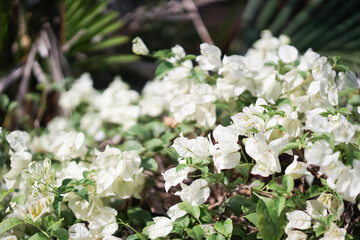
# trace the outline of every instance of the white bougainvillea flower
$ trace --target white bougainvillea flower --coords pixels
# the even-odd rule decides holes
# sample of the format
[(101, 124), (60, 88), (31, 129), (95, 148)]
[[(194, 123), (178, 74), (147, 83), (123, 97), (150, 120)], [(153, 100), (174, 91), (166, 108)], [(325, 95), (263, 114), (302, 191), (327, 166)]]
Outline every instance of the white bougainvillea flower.
[(112, 235), (118, 229), (118, 225), (116, 223), (116, 219), (117, 211), (111, 207), (105, 206), (99, 196), (100, 195), (89, 194), (89, 201), (86, 200), (72, 193), (68, 193), (64, 199), (69, 201), (68, 205), (75, 215), (77, 219), (80, 219), (89, 222), (89, 230), (92, 237), (97, 238), (101, 238), (105, 236)]
[(327, 211), (326, 207), (319, 202), (320, 201), (314, 200), (309, 200), (307, 201), (306, 202), (306, 212), (312, 217), (326, 216), (327, 215)]
[(325, 140), (321, 140), (314, 143), (309, 143), (309, 148), (305, 148), (304, 155), (306, 160), (308, 164), (310, 164), (318, 166), (326, 166), (330, 164), (335, 161), (338, 161), (339, 155), (340, 157), (340, 152), (335, 152), (334, 154), (328, 142), (324, 141)]
[(6, 235), (8, 236), (4, 235), (7, 233), (3, 234), (4, 236), (3, 235), (2, 240), (17, 240), (17, 236), (15, 235)]
[(144, 43), (140, 37), (137, 37), (132, 40), (132, 49), (133, 53), (137, 54), (138, 55), (146, 55), (150, 52), (149, 51), (147, 47)]
[(178, 204), (176, 204), (172, 206), (168, 209), (167, 214), (171, 219), (171, 221), (174, 221), (179, 218), (186, 215), (187, 214), (186, 211), (183, 210), (178, 207)]
[(78, 223), (71, 226), (68, 231), (69, 233), (69, 240), (92, 240), (92, 238), (91, 234), (87, 228), (86, 228), (84, 223)]
[(166, 99), (165, 98), (166, 93), (165, 90), (165, 83), (162, 81), (148, 81), (145, 85), (142, 91), (142, 97), (144, 97), (140, 100), (139, 104), (141, 108), (141, 115), (148, 115), (153, 117), (157, 117), (158, 116), (164, 111), (166, 106), (168, 104)]
[(224, 77), (217, 79), (216, 84), (216, 89), (219, 95), (221, 95), (228, 103), (231, 97), (237, 97), (241, 95), (245, 90), (255, 88), (254, 82), (250, 79), (246, 77), (248, 72), (246, 64), (246, 59), (242, 56), (232, 55), (234, 56), (224, 56), (222, 63), (224, 65), (219, 69), (218, 73)]
[[(92, 240), (95, 238), (87, 228), (86, 228), (84, 223), (78, 223), (71, 226), (68, 231), (69, 233), (69, 240)], [(121, 240), (121, 238), (109, 235), (107, 235), (102, 238), (104, 240)]]
[(295, 47), (287, 45), (281, 45), (278, 50), (278, 55), (281, 61), (285, 63), (293, 63), (298, 57), (298, 51)]
[(153, 218), (153, 221), (156, 223), (148, 227), (147, 231), (148, 231), (150, 239), (155, 239), (161, 237), (165, 237), (172, 231), (173, 227), (172, 222), (169, 218), (165, 217), (157, 217)]
[(204, 237), (206, 238), (216, 233), (216, 231), (214, 227), (215, 226), (213, 226), (209, 224), (201, 224), (200, 226), (204, 232)]
[(116, 222), (116, 218), (117, 212), (116, 210), (112, 208), (107, 206), (97, 208), (93, 213), (92, 212), (93, 216), (92, 218), (89, 222), (89, 230), (94, 239), (95, 238), (101, 238), (106, 236), (110, 236), (116, 232), (118, 228), (118, 224)]
[(252, 170), (252, 174), (258, 174), (262, 176), (266, 177), (277, 172), (281, 172), (281, 168), (278, 156), (279, 153), (282, 148), (288, 141), (286, 136), (272, 141), (268, 145), (265, 141), (265, 137), (262, 133), (258, 133), (253, 137), (248, 138), (245, 143), (245, 149), (249, 156), (253, 158), (256, 162), (256, 164)]
[(325, 207), (328, 209), (330, 209), (332, 200), (335, 197), (331, 194), (325, 193), (321, 193), (319, 197), (318, 196), (317, 201), (321, 203)]
[(181, 183), (180, 184), (182, 188), (181, 192), (176, 192), (175, 195), (179, 195), (182, 201), (190, 203), (193, 206), (199, 206), (206, 202), (206, 201), (210, 195), (210, 188), (208, 187), (208, 183), (206, 180), (202, 179), (198, 179), (194, 181), (188, 186), (188, 185)]
[(293, 179), (297, 179), (302, 177), (305, 174), (311, 174), (307, 171), (307, 167), (306, 163), (300, 162), (297, 161), (298, 157), (299, 156), (294, 156), (294, 159), (292, 163), (286, 168), (285, 173), (286, 175), (290, 175)]
[(163, 174), (165, 182), (165, 188), (166, 192), (168, 191), (170, 187), (175, 186), (180, 183), (185, 179), (186, 179), (188, 174), (192, 169), (188, 167), (184, 167), (186, 168), (179, 170), (181, 171), (176, 171), (176, 168), (173, 168), (169, 169), (164, 173)]
[(307, 213), (303, 211), (297, 210), (294, 211), (286, 213), (287, 218), (289, 222), (286, 227), (287, 229), (291, 229), (293, 228), (298, 229), (302, 229), (302, 230), (310, 228), (311, 224), (311, 216)]
[(171, 147), (175, 148), (175, 149), (180, 156), (185, 158), (187, 157), (191, 157), (196, 158), (205, 159), (210, 155), (209, 150), (209, 149), (211, 145), (207, 138), (201, 137), (197, 137), (194, 139), (188, 139), (184, 137), (182, 132), (181, 132), (179, 137), (175, 139), (173, 144)]
[(213, 104), (216, 100), (216, 94), (212, 86), (207, 84), (197, 84), (192, 86), (189, 94), (179, 95), (172, 100), (170, 106), (170, 110), (174, 115), (175, 120), (178, 122), (182, 122), (186, 120), (194, 120), (201, 126), (206, 128), (210, 128), (214, 126), (216, 119), (216, 109), (215, 104)]
[(28, 211), (33, 222), (37, 222), (35, 221), (42, 216), (46, 211), (47, 210), (46, 199), (44, 198), (39, 198), (37, 199), (36, 199), (31, 202), (27, 202), (25, 205), (25, 207)]
[(10, 164), (11, 168), (3, 177), (4, 181), (5, 179), (5, 184), (8, 189), (12, 188), (14, 189), (18, 188), (21, 181), (21, 171), (26, 168), (31, 161), (32, 159), (32, 155), (28, 152), (23, 151), (25, 152), (20, 152), (10, 153)]
[(46, 158), (43, 163), (35, 162), (31, 162), (28, 166), (28, 168), (22, 171), (22, 175), (32, 189), (38, 191), (46, 196), (50, 191), (51, 193), (51, 188), (55, 186), (55, 171), (51, 166), (51, 160), (47, 158)]
[(286, 240), (306, 240), (307, 238), (307, 234), (303, 232), (296, 230), (289, 229), (285, 229), (285, 231), (287, 235), (287, 236)]
[(12, 149), (16, 152), (23, 152), (29, 149), (30, 141), (30, 136), (27, 132), (18, 130), (17, 130), (10, 132), (6, 137), (6, 139)]
[(98, 111), (101, 118), (104, 122), (108, 122), (122, 125), (125, 130), (132, 126), (136, 124), (137, 120), (140, 115), (140, 106), (134, 103), (139, 100), (139, 94), (134, 90), (129, 89), (129, 85), (123, 82), (119, 76), (115, 76), (114, 80), (104, 92), (100, 95), (93, 99), (93, 105)]
[(263, 107), (260, 105), (268, 105), (266, 101), (262, 98), (258, 98), (256, 102), (256, 105), (252, 104), (248, 107), (244, 107), (242, 111), (243, 112), (238, 113), (231, 117), (233, 124), (229, 126), (232, 128), (236, 131), (238, 135), (248, 136), (252, 136), (252, 132), (248, 130), (254, 128), (260, 132), (261, 132), (265, 131), (266, 127), (266, 123), (265, 122), (270, 118), (266, 116), (267, 117), (265, 120), (255, 115), (263, 114), (262, 113), (267, 110)]
[(354, 88), (359, 87), (359, 84), (356, 75), (353, 71), (350, 71), (346, 72), (340, 72), (339, 71), (338, 76), (336, 79), (336, 84), (339, 91), (343, 90), (347, 88)]
[(83, 133), (81, 132), (71, 131), (69, 132), (63, 132), (53, 133), (49, 148), (54, 154), (54, 158), (57, 160), (62, 161), (66, 161), (77, 158), (83, 158), (87, 152), (87, 148), (85, 146), (85, 137)]
[(200, 49), (201, 55), (196, 58), (196, 60), (201, 68), (206, 71), (216, 71), (222, 66), (221, 59), (221, 51), (218, 47), (205, 43), (200, 44)]
[(132, 196), (139, 198), (145, 180), (145, 176), (141, 167), (141, 159), (137, 151), (121, 151), (116, 148), (107, 146), (103, 152), (96, 152), (95, 165), (98, 170), (96, 177), (97, 193), (103, 196), (111, 196), (116, 195), (120, 198), (128, 198)]
[(97, 95), (98, 95), (98, 91), (93, 88), (93, 82), (89, 73), (83, 73), (72, 85), (69, 91), (63, 92), (61, 93), (59, 101), (59, 105), (65, 110), (72, 110), (82, 102), (91, 103), (92, 99)]
[(331, 222), (329, 230), (328, 230), (320, 240), (345, 240), (345, 236), (347, 232), (346, 233), (346, 229), (342, 228), (339, 228), (335, 223)]
[(238, 136), (234, 130), (228, 127), (224, 127), (219, 125), (213, 130), (213, 136), (216, 142), (211, 149), (210, 152), (213, 157), (214, 164), (218, 171), (220, 171), (223, 169), (229, 169), (233, 168), (239, 164), (241, 156), (238, 151), (240, 147), (237, 142), (238, 142)]
[(257, 40), (253, 45), (257, 50), (261, 50), (265, 52), (269, 51), (273, 51), (277, 49), (280, 43), (279, 39), (276, 38), (272, 36), (272, 34), (269, 30), (265, 30), (261, 32), (261, 39)]
[(326, 57), (322, 57), (317, 53), (311, 50), (313, 49), (308, 49), (304, 55), (302, 57), (300, 63), (298, 67), (300, 70), (304, 70), (304, 71), (318, 67), (325, 64), (327, 61)]
[(344, 206), (343, 201), (335, 197), (333, 194), (329, 193), (322, 193), (317, 199), (317, 201), (321, 204), (327, 209), (329, 213), (337, 217), (336, 218), (336, 219), (340, 219), (340, 217), (344, 211)]

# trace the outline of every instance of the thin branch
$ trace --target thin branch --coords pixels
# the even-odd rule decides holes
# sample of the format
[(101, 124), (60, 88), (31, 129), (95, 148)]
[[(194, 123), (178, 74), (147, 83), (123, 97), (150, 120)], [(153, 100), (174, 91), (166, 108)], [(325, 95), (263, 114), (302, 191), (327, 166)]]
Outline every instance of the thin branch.
[(40, 84), (41, 83), (45, 83), (43, 84), (47, 83), (47, 82), (44, 71), (43, 70), (40, 65), (37, 61), (34, 61), (33, 66), (33, 73)]
[(22, 65), (20, 66), (14, 70), (9, 74), (5, 76), (0, 79), (0, 93), (1, 93), (11, 84), (20, 78), (23, 73), (24, 66)]
[(201, 18), (197, 8), (193, 0), (183, 0), (183, 3), (185, 7), (189, 13), (194, 13), (193, 19), (193, 23), (202, 41), (206, 43), (214, 45), (214, 44), (207, 29), (204, 24), (203, 20)]
[(19, 104), (19, 112), (18, 110), (19, 118), (23, 116), (25, 112), (24, 107), (24, 99), (27, 91), (31, 74), (31, 70), (34, 62), (37, 50), (38, 44), (37, 40), (31, 47), (31, 49), (26, 62), (23, 73), (19, 91), (17, 96), (17, 100)]

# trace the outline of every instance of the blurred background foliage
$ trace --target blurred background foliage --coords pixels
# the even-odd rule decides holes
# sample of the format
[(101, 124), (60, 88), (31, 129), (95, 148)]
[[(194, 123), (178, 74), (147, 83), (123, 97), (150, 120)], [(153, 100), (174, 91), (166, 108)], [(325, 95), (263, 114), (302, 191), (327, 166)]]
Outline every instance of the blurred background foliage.
[[(72, 77), (77, 77), (83, 72), (90, 72), (94, 80), (95, 87), (102, 88), (108, 85), (115, 75), (120, 75), (134, 88), (140, 91), (146, 80), (153, 78), (156, 66), (152, 59), (140, 58), (131, 54), (131, 39), (139, 35), (151, 51), (173, 47), (177, 44), (182, 45), (187, 53), (199, 54), (199, 44), (203, 42), (213, 43), (221, 48), (224, 55), (244, 54), (254, 41), (258, 39), (262, 30), (270, 29), (275, 37), (286, 33), (292, 40), (292, 44), (303, 53), (310, 47), (324, 56), (341, 56), (343, 61), (359, 75), (360, 55), (360, 1), (356, 0), (343, 1), (339, 0), (75, 0), (0, 0), (0, 93), (4, 92), (17, 101), (20, 107), (24, 107), (29, 100), (33, 101), (41, 99), (41, 94), (49, 96), (61, 85), (71, 82)], [(25, 97), (30, 91), (38, 91), (38, 96)], [(52, 100), (56, 101), (56, 93)]]

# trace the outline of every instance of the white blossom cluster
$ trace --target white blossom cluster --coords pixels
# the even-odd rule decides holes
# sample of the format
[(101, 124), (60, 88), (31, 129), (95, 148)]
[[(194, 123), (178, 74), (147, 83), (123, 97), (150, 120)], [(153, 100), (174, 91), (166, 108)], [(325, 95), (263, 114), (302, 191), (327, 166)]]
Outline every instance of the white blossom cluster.
[[(14, 205), (14, 213), (8, 217), (18, 217), (25, 220), (30, 217), (34, 223), (40, 218), (53, 213), (54, 189), (61, 186), (63, 181), (68, 179), (81, 180), (84, 172), (89, 172), (87, 178), (95, 184), (85, 186), (89, 199), (87, 200), (73, 192), (66, 193), (63, 197), (68, 207), (74, 214), (77, 219), (88, 222), (88, 226), (79, 223), (69, 227), (70, 239), (115, 238), (111, 236), (119, 228), (116, 219), (117, 213), (115, 209), (104, 204), (104, 198), (123, 199), (132, 197), (139, 198), (145, 181), (145, 176), (140, 165), (141, 159), (136, 151), (121, 151), (116, 148), (107, 146), (103, 152), (96, 151), (85, 158), (87, 151), (85, 145), (83, 132), (68, 131), (53, 131), (49, 129), (50, 133), (42, 136), (42, 141), (41, 151), (53, 152), (53, 159), (61, 163), (61, 168), (58, 172), (53, 169), (50, 158), (41, 162), (32, 161), (32, 156), (39, 148), (39, 138), (34, 138), (32, 142), (29, 134), (23, 131), (14, 131), (8, 134), (6, 139), (10, 146), (11, 168), (3, 177), (5, 181), (4, 187), (8, 189), (15, 189), (25, 197), (25, 205)], [(74, 159), (79, 158), (78, 164)]]
[[(41, 223), (46, 217), (58, 215), (58, 211), (71, 211), (78, 221), (67, 228), (69, 239), (83, 240), (98, 239), (114, 240), (119, 238), (112, 236), (119, 230), (118, 209), (113, 206), (114, 202), (133, 197), (140, 199), (146, 181), (143, 161), (156, 151), (145, 149), (147, 139), (141, 138), (135, 150), (123, 150), (127, 140), (126, 132), (144, 119), (158, 119), (169, 115), (175, 119), (171, 124), (166, 124), (173, 137), (165, 143), (158, 135), (153, 140), (162, 142), (161, 148), (173, 148), (178, 156), (178, 166), (173, 166), (162, 173), (166, 193), (178, 196), (181, 203), (174, 204), (167, 211), (167, 216), (157, 216), (144, 229), (145, 234), (151, 239), (167, 237), (179, 226), (177, 222), (190, 213), (183, 208), (198, 209), (208, 203), (213, 183), (203, 176), (219, 176), (228, 170), (237, 173), (240, 164), (249, 165), (249, 174), (262, 179), (289, 176), (294, 180), (301, 179), (311, 185), (314, 181), (314, 177), (321, 178), (329, 191), (305, 202), (306, 209), (291, 210), (286, 213), (287, 223), (284, 231), (288, 239), (307, 239), (307, 230), (311, 229), (315, 231), (324, 227), (321, 219), (330, 218), (329, 225), (323, 232), (322, 239), (345, 239), (346, 231), (339, 223), (344, 212), (344, 200), (355, 204), (360, 193), (360, 167), (358, 155), (348, 157), (352, 150), (360, 152), (360, 125), (346, 117), (355, 109), (351, 103), (342, 108), (340, 92), (349, 88), (359, 88), (359, 81), (353, 71), (338, 72), (326, 57), (322, 57), (310, 49), (301, 55), (286, 36), (273, 37), (269, 31), (264, 31), (260, 38), (244, 56), (223, 56), (218, 47), (204, 43), (200, 45), (201, 55), (189, 57), (181, 46), (173, 47), (160, 66), (155, 80), (147, 83), (140, 95), (118, 77), (103, 91), (95, 90), (89, 74), (85, 73), (68, 90), (61, 93), (59, 104), (71, 117), (57, 117), (50, 121), (42, 134), (14, 131), (6, 134), (5, 142), (0, 142), (8, 147), (8, 163), (4, 165), (0, 173), (3, 181), (0, 187), (7, 190), (13, 189), (12, 197), (24, 196), (24, 204), (11, 203), (6, 212), (6, 218), (18, 218), (27, 223), (34, 224)], [(196, 217), (205, 238), (220, 231), (214, 224), (204, 224)], [(133, 40), (133, 51), (138, 54), (149, 55), (149, 51), (140, 38)], [(193, 132), (175, 132), (175, 126), (180, 123), (193, 127)], [(10, 231), (5, 233), (7, 239), (16, 239), (25, 236)], [(254, 99), (241, 106), (242, 96), (250, 96)], [(257, 183), (247, 185), (248, 177), (241, 188), (253, 188)], [(293, 160), (290, 164), (282, 161), (284, 155)], [(223, 111), (229, 120), (224, 122)], [(137, 142), (130, 138), (130, 143)]]
[[(286, 144), (308, 131), (315, 133), (333, 133), (335, 137), (335, 145), (343, 143), (357, 144), (355, 133), (360, 131), (359, 125), (352, 124), (341, 114), (325, 117), (320, 115), (327, 107), (338, 107), (338, 92), (348, 87), (359, 87), (359, 81), (353, 72), (335, 72), (326, 57), (322, 57), (310, 49), (302, 57), (295, 47), (289, 45), (289, 39), (283, 36), (278, 39), (272, 36), (270, 32), (264, 31), (261, 39), (257, 41), (245, 56), (224, 56), (221, 60), (221, 52), (219, 48), (205, 43), (200, 45), (201, 56), (196, 57), (197, 67), (193, 67), (189, 62), (185, 61), (171, 69), (161, 80), (148, 83), (147, 87), (156, 83), (163, 91), (164, 102), (170, 102), (169, 106), (163, 105), (165, 109), (170, 110), (177, 122), (195, 120), (198, 125), (207, 129), (213, 129), (212, 134), (207, 137), (185, 138), (181, 133), (172, 146), (180, 156), (179, 163), (184, 164), (186, 158), (208, 160), (213, 162), (216, 171), (235, 168), (241, 161), (241, 150), (256, 161), (251, 173), (265, 177), (282, 172), (279, 156)], [(297, 179), (310, 174), (306, 167), (315, 166), (321, 167), (319, 173), (326, 175), (328, 186), (338, 192), (346, 200), (353, 202), (360, 193), (359, 182), (359, 160), (354, 160), (352, 168), (346, 165), (339, 158), (340, 152), (334, 152), (327, 141), (323, 140), (315, 142), (306, 141), (305, 162), (298, 160), (299, 156), (294, 154), (294, 160), (285, 170), (285, 174)], [(182, 201), (198, 206), (206, 202), (209, 195), (208, 183), (203, 179), (197, 179), (189, 185), (182, 183), (195, 168), (188, 166), (179, 170), (173, 167), (164, 173), (166, 191), (180, 183), (182, 191), (174, 193), (180, 196)], [(326, 207), (322, 207), (322, 217), (336, 210), (337, 220), (343, 211), (336, 199), (323, 194), (318, 199), (308, 201), (306, 212), (296, 211), (287, 215), (290, 222), (286, 230), (289, 239), (307, 239), (307, 234), (292, 229), (308, 229), (311, 225), (311, 218), (319, 209), (314, 210), (325, 197), (334, 199), (332, 204), (329, 199)], [(259, 99), (254, 103), (231, 117), (232, 122), (229, 126), (216, 125), (215, 103), (224, 100), (230, 104), (246, 90)], [(344, 239), (345, 231), (332, 222), (331, 226), (322, 239)], [(191, 67), (197, 71), (202, 71), (208, 79), (216, 78), (216, 84), (200, 82), (191, 73)], [(169, 209), (168, 214), (172, 222), (187, 213), (174, 205)], [(271, 106), (280, 98), (288, 98), (289, 102), (277, 107), (275, 115), (270, 112)], [(307, 222), (306, 227), (292, 224), (293, 219), (298, 219), (299, 213)], [(167, 227), (170, 223), (170, 219), (162, 218)], [(166, 236), (172, 229), (168, 228), (161, 236)], [(239, 137), (244, 143), (244, 149), (240, 148)], [(283, 73), (280, 67), (289, 69)], [(152, 101), (144, 95), (145, 101)], [(158, 90), (157, 99), (159, 102), (160, 95)], [(156, 221), (155, 227), (161, 224)], [(174, 53), (177, 57), (184, 56)], [(149, 228), (149, 232), (155, 231)], [(291, 151), (286, 152), (292, 155)]]

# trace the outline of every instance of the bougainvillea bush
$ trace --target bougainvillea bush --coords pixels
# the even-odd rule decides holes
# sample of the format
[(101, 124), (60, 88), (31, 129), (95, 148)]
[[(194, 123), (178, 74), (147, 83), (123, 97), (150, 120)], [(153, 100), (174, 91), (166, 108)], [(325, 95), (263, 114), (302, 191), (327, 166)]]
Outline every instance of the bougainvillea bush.
[(154, 80), (147, 83), (140, 95), (118, 77), (103, 91), (94, 89), (90, 75), (85, 73), (68, 89), (62, 91), (59, 103), (68, 117), (56, 117), (50, 121), (45, 129), (35, 129), (30, 132), (1, 130), (1, 215), (0, 232), (3, 239), (87, 239), (233, 239), (360, 239), (359, 213), (360, 171), (359, 79), (336, 57), (330, 58), (322, 57), (310, 49), (301, 55), (286, 36), (275, 37), (265, 30), (261, 37), (245, 55), (223, 56), (219, 48), (205, 43), (200, 45), (201, 56), (187, 55), (180, 46), (151, 53), (139, 37), (133, 40), (133, 51), (137, 54), (154, 57), (159, 61)]

